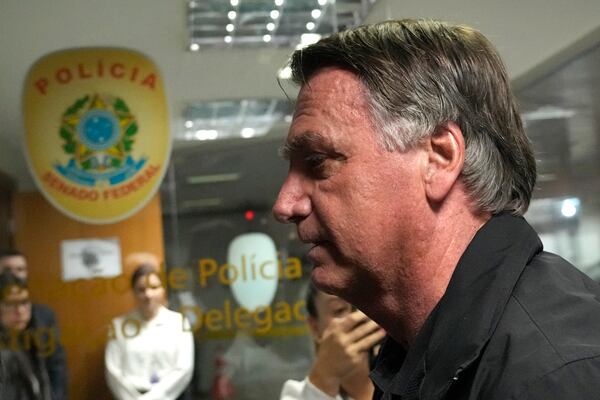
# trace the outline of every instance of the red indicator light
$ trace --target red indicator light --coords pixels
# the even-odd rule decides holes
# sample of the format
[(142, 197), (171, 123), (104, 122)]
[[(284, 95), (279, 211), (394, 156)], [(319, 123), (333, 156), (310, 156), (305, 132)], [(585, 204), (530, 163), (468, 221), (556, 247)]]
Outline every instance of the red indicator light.
[(245, 218), (248, 222), (249, 221), (253, 220), (255, 215), (254, 211), (250, 210), (247, 210), (245, 213)]

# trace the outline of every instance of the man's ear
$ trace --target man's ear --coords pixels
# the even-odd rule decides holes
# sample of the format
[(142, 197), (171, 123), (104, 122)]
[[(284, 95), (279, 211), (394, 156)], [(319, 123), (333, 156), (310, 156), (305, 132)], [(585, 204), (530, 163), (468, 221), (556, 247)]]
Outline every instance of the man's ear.
[(439, 203), (443, 201), (449, 193), (462, 171), (465, 154), (465, 146), (463, 134), (459, 126), (453, 122), (447, 122), (437, 128), (433, 135), (426, 142), (427, 159), (426, 166), (424, 170), (424, 180), (426, 191), (426, 195), (430, 202)]

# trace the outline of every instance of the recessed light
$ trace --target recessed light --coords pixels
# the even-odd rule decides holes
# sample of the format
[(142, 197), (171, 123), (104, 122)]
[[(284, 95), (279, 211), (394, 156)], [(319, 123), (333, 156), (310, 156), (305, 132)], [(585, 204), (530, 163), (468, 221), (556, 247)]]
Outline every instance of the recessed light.
[(280, 14), (281, 13), (277, 10), (272, 10), (270, 13), (270, 17), (273, 19), (275, 19), (279, 18)]
[(278, 78), (286, 80), (291, 78), (292, 76), (292, 71), (290, 66), (286, 66), (278, 71)]
[(311, 30), (315, 29), (315, 25), (316, 26), (314, 22), (311, 21), (306, 24), (306, 26), (307, 30)]
[(241, 130), (241, 136), (244, 138), (250, 138), (254, 136), (255, 134), (255, 130), (254, 128), (246, 127)]
[(185, 179), (187, 184), (208, 184), (224, 182), (229, 182), (236, 181), (240, 179), (241, 175), (240, 173), (222, 173), (220, 174), (201, 175), (195, 176), (189, 176)]
[(575, 198), (571, 198), (563, 200), (561, 207), (561, 213), (564, 217), (569, 218), (573, 217), (577, 214), (579, 205), (580, 203), (579, 199)]

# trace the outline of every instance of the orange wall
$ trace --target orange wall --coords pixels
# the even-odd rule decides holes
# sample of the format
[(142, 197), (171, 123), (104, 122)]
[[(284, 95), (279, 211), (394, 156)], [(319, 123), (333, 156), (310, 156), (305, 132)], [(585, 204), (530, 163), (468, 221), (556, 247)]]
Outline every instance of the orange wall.
[(30, 293), (34, 301), (50, 305), (56, 312), (67, 355), (70, 385), (69, 390), (71, 400), (104, 399), (111, 398), (104, 381), (103, 356), (107, 327), (113, 317), (133, 308), (133, 298), (129, 289), (129, 277), (131, 273), (123, 263), (123, 277), (112, 279), (97, 279), (62, 282), (60, 246), (62, 240), (72, 239), (117, 237), (120, 242), (122, 259), (131, 252), (144, 251), (156, 254), (160, 260), (164, 260), (163, 236), (160, 203), (158, 194), (137, 214), (121, 222), (107, 225), (91, 225), (78, 222), (62, 214), (47, 202), (39, 192), (15, 194), (14, 211), (16, 225), (15, 236), (17, 247), (28, 257)]

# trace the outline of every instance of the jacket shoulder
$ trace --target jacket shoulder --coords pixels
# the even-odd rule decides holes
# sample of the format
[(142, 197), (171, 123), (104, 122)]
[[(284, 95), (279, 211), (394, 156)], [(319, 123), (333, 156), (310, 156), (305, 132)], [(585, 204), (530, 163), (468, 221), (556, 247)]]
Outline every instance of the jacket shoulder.
[(596, 399), (600, 398), (600, 387), (595, 383), (600, 375), (600, 356), (578, 360), (564, 365), (525, 385), (522, 390), (514, 395), (511, 399), (517, 400), (565, 400)]
[(57, 325), (55, 313), (52, 308), (44, 304), (36, 303), (32, 303), (32, 320), (35, 322), (36, 326), (53, 326)]
[[(586, 378), (590, 373), (600, 377), (600, 291), (599, 285), (562, 258), (550, 253), (542, 252), (533, 258), (524, 270), (509, 299), (501, 319), (481, 358), (475, 382), (481, 392), (488, 392), (487, 399), (528, 398), (524, 393), (535, 395), (538, 385), (560, 386), (564, 393), (579, 393), (586, 390), (598, 390), (594, 381)], [(600, 396), (590, 397), (543, 397), (530, 397), (540, 399), (600, 398)]]
[(542, 252), (532, 260), (525, 269), (512, 297), (518, 304), (533, 325), (565, 363), (600, 355), (600, 289), (600, 285), (568, 262), (560, 257), (551, 253)]

